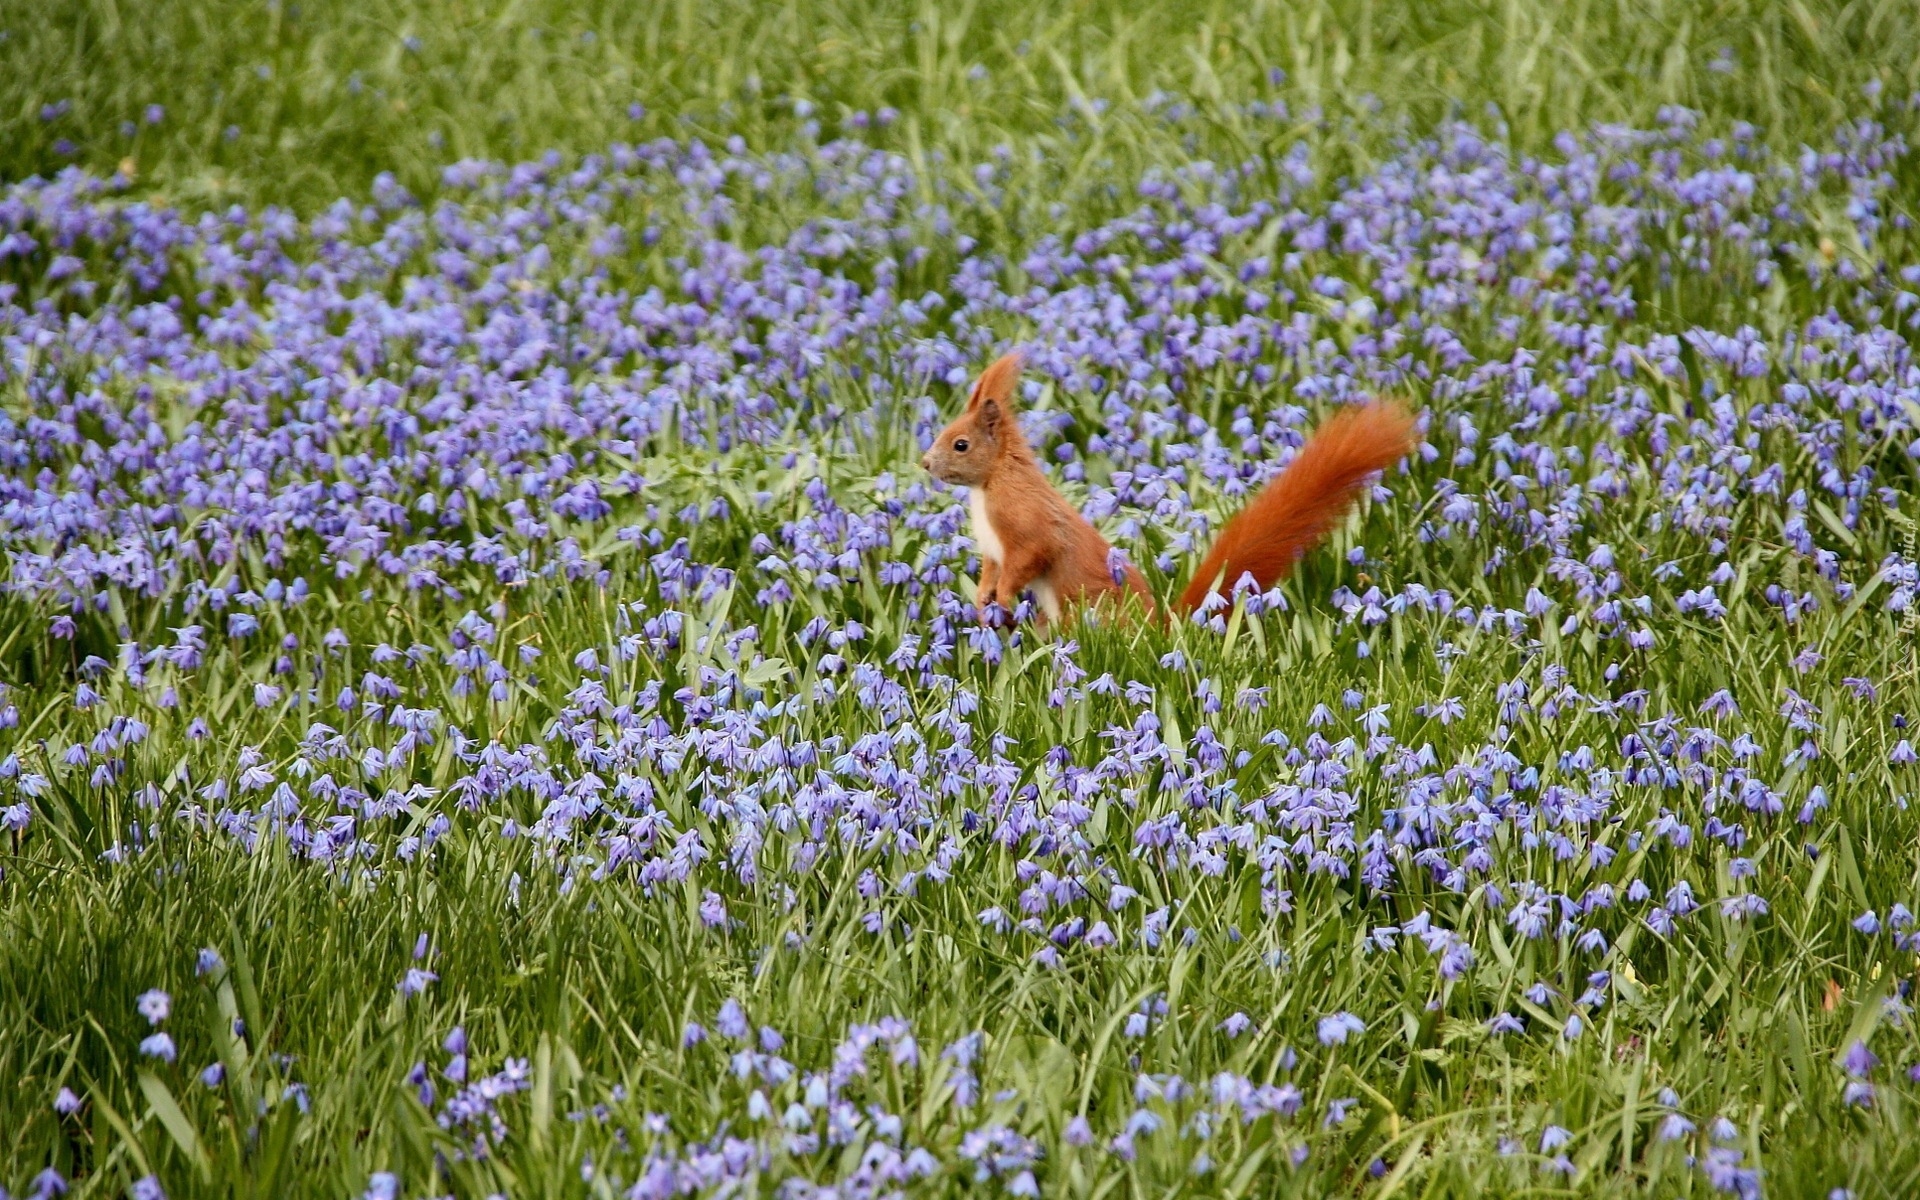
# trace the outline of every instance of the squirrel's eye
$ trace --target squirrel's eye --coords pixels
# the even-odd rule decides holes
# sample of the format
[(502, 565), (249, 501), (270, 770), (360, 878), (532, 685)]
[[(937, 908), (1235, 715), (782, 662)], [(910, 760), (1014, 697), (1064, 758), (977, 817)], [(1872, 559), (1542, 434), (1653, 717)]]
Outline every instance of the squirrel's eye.
[(956, 453), (963, 453), (967, 451), (969, 447), (969, 443), (967, 439), (956, 439), (953, 444), (953, 448)]

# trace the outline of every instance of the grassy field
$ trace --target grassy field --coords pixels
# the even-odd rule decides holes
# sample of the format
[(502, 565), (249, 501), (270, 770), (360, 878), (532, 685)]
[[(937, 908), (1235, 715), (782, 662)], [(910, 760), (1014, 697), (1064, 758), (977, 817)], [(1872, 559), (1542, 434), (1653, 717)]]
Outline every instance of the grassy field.
[[(1900, 1197), (1920, 1191), (1916, 780), (1920, 259), (1915, 214), (1920, 34), (1898, 4), (1291, 5), (199, 4), (0, 6), (0, 878), (0, 1187), (9, 1196), (1583, 1196)], [(1013, 346), (1030, 355), (1021, 419), (1060, 487), (1170, 596), (1220, 523), (1336, 405), (1390, 391), (1424, 411), (1423, 445), (1285, 585), (1176, 628), (979, 629), (964, 497), (921, 476), (917, 458), (984, 362)]]
[[(1413, 5), (1353, 0), (1307, 2), (1022, 4), (980, 0), (951, 4), (717, 2), (553, 4), (535, 2), (311, 4), (162, 1), (138, 9), (96, 0), (53, 7), (14, 0), (0, 6), (0, 178), (52, 172), (74, 161), (105, 175), (130, 159), (141, 184), (188, 206), (273, 202), (315, 206), (365, 191), (382, 171), (424, 195), (448, 162), (467, 157), (517, 162), (552, 149), (587, 154), (619, 139), (741, 136), (764, 148), (795, 135), (794, 99), (809, 101), (829, 133), (850, 113), (898, 109), (901, 121), (865, 137), (888, 147), (938, 149), (965, 165), (1003, 141), (1050, 145), (1069, 106), (1094, 97), (1127, 108), (1160, 89), (1212, 107), (1277, 91), (1297, 110), (1406, 116), (1423, 124), (1456, 115), (1498, 124), (1517, 147), (1543, 148), (1555, 134), (1601, 122), (1650, 123), (1665, 104), (1761, 125), (1780, 146), (1821, 137), (1856, 113), (1860, 86), (1874, 80), (1902, 98), (1920, 84), (1920, 37), (1906, 5), (1591, 0)], [(1389, 144), (1392, 125), (1382, 120), (1360, 143)]]

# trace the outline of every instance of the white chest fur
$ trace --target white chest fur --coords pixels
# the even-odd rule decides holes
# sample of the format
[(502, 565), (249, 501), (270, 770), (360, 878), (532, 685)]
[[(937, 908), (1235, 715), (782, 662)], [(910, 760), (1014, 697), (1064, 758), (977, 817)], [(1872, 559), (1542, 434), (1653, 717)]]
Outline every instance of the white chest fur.
[[(970, 489), (969, 506), (972, 539), (982, 558), (998, 565), (1005, 562), (1005, 547), (987, 515), (985, 493), (981, 488)], [(1043, 575), (1033, 579), (1029, 585), (1042, 611), (1050, 621), (1061, 620), (1062, 610), (1058, 593), (1049, 578)]]
[(983, 489), (973, 487), (969, 494), (969, 508), (971, 520), (971, 536), (982, 557), (1000, 563), (1005, 560), (1004, 546), (988, 518), (986, 507), (986, 497)]

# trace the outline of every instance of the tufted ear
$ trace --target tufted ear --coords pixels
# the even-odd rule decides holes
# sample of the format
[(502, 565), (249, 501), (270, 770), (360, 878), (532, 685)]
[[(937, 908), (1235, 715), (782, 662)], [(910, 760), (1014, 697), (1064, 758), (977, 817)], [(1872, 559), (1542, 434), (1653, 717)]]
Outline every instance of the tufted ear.
[(1004, 412), (1001, 400), (988, 398), (978, 404), (973, 411), (976, 425), (988, 438), (998, 437)]
[(1003, 356), (988, 367), (978, 379), (969, 397), (967, 412), (976, 412), (988, 401), (997, 401), (1003, 413), (1011, 410), (1014, 387), (1018, 381), (1023, 363), (1022, 355), (1017, 352)]

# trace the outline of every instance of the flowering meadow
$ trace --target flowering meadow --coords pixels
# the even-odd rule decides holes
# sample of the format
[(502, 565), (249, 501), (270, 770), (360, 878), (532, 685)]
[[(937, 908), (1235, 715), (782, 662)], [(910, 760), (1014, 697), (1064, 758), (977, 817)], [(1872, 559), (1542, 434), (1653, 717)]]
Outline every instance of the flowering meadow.
[[(0, 184), (0, 1069), (0, 1194), (18, 1197), (1318, 1196), (1903, 1196), (1920, 1186), (1920, 1043), (1912, 1010), (1920, 910), (1920, 596), (1920, 361), (1919, 101), (1871, 86), (1801, 146), (1681, 107), (1515, 146), (1494, 117), (1411, 122), (1298, 108), (1276, 69), (1258, 95), (1063, 104), (1046, 145), (1012, 140), (967, 159), (903, 136), (912, 114), (793, 105), (790, 137), (660, 136), (517, 162), (450, 158), (429, 191), (382, 176), (360, 194), (313, 206), (175, 204), (122, 174), (70, 167)], [(1218, 527), (1339, 404), (1391, 393), (1422, 411), (1421, 447), (1284, 586), (1220, 598), (1180, 627), (982, 628), (965, 498), (914, 465), (981, 365), (1010, 347), (1028, 353), (1022, 420), (1057, 486), (1169, 595)]]

